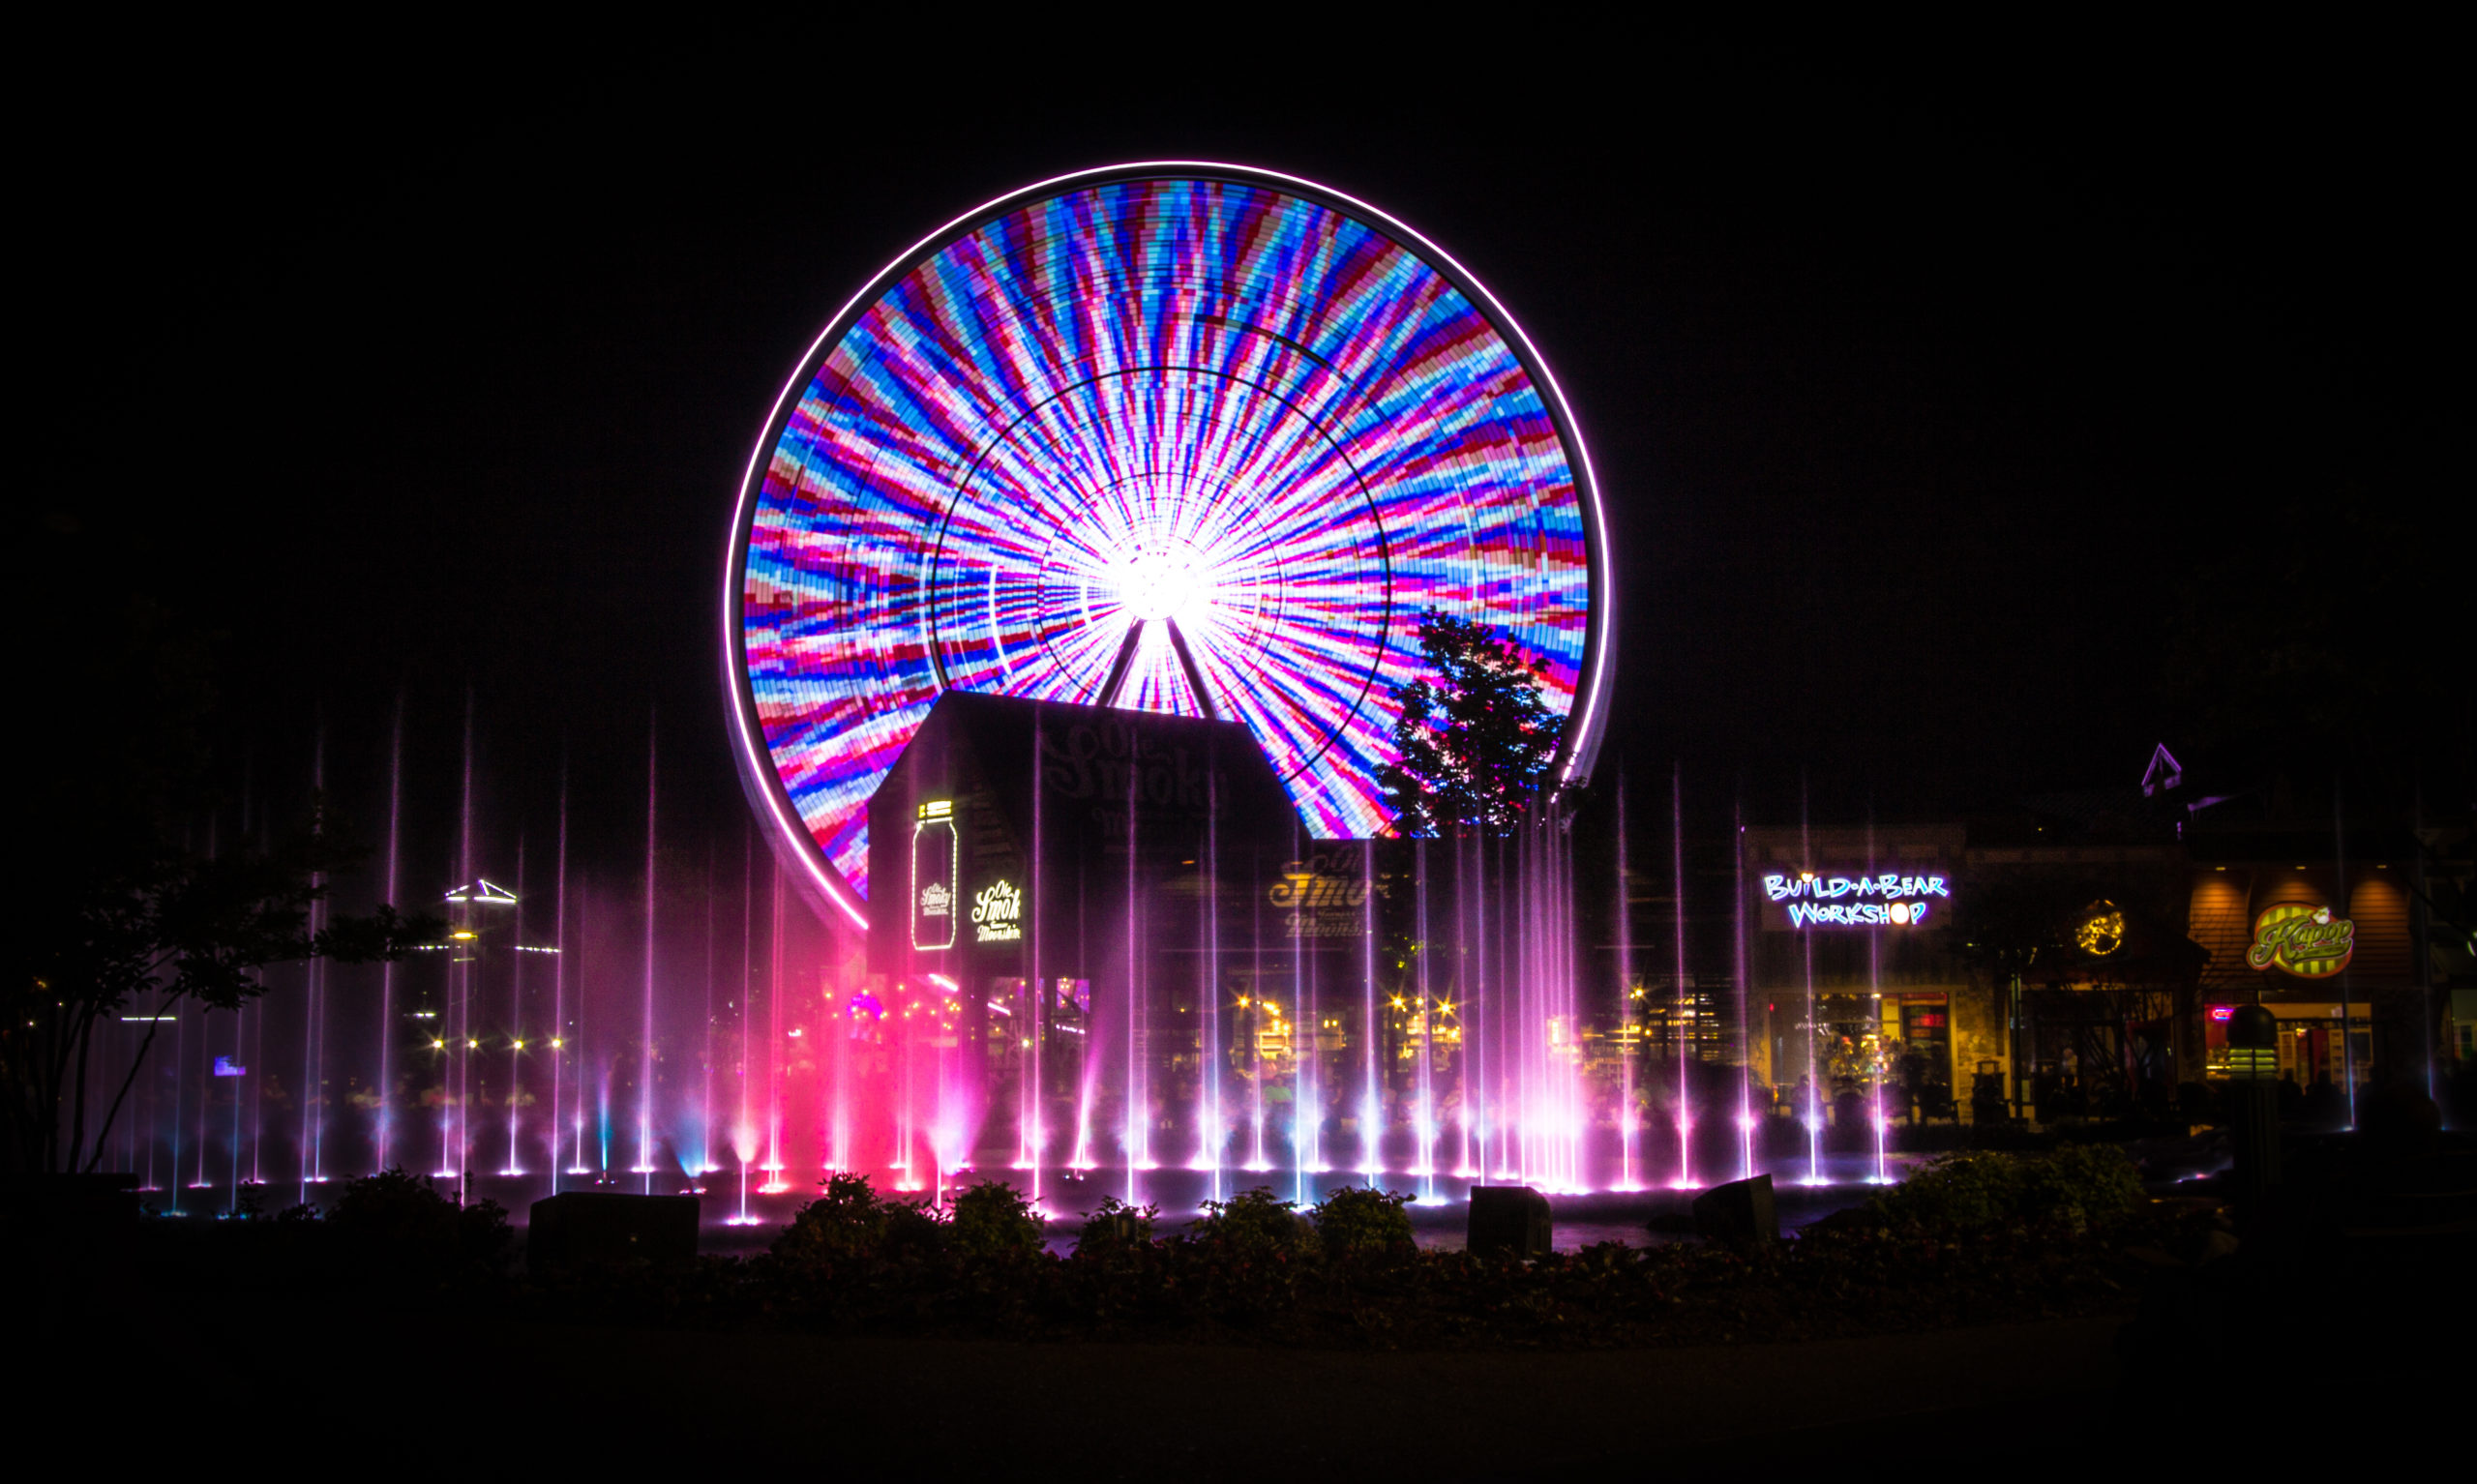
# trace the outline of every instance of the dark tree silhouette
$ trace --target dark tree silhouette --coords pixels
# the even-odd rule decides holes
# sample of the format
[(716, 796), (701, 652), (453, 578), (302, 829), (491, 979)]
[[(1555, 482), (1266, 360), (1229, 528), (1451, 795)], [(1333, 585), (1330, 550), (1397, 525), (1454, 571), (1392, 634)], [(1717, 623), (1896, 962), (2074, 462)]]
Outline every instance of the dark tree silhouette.
[(141, 596), (116, 602), (89, 591), (93, 573), (109, 568), (105, 553), (74, 521), (23, 521), (16, 530), (10, 576), (27, 609), (22, 631), (28, 723), (16, 730), (28, 785), (13, 798), (13, 841), (21, 858), (12, 928), (0, 947), (0, 1171), (88, 1169), (100, 1160), (113, 1117), (153, 1043), (156, 1020), (132, 1063), (103, 1068), (92, 1054), (96, 1029), (134, 1008), (161, 1017), (188, 1002), (229, 1010), (265, 993), (263, 967), (321, 955), (350, 962), (395, 956), (444, 932), (434, 919), (404, 919), (386, 906), (368, 917), (334, 916), (313, 933), (310, 909), (356, 855), (317, 812), (272, 848), (193, 849), (196, 822), (215, 812), (215, 640)]

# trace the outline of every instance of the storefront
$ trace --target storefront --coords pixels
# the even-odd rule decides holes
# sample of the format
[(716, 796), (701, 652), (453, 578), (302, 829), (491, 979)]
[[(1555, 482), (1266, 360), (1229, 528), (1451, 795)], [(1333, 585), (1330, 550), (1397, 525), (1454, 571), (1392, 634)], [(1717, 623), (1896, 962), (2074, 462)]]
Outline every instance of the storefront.
[(2235, 1006), (2258, 1002), (2278, 1017), (2280, 1071), (2305, 1088), (2323, 1079), (2338, 1086), (2362, 1085), (2397, 1072), (2412, 1072), (2424, 1057), (2426, 996), (2415, 976), (2410, 901), (2396, 861), (2380, 858), (2331, 862), (2262, 860), (2265, 844), (2287, 844), (2290, 855), (2302, 855), (2313, 839), (2278, 842), (2275, 837), (2231, 835), (2196, 839), (2190, 932), (2211, 955), (2203, 979), (2209, 1076), (2224, 1075), (2226, 1023)]

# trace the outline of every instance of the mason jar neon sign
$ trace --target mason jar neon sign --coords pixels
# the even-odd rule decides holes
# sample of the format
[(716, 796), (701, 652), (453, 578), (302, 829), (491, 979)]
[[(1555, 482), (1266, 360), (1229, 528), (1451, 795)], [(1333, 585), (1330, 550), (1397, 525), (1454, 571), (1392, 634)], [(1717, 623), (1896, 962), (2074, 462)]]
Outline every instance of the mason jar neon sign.
[(1796, 875), (1765, 874), (1760, 882), (1771, 903), (1784, 905), (1791, 928), (1827, 927), (1911, 927), (1923, 925), (1941, 907), (1929, 898), (1951, 900), (1948, 878), (1940, 876), (1915, 876), (1893, 873), (1842, 875), (1806, 872)]
[(957, 902), (961, 840), (954, 824), (952, 801), (944, 800), (920, 804), (911, 847), (911, 943), (917, 951), (944, 951), (954, 947), (957, 935)]

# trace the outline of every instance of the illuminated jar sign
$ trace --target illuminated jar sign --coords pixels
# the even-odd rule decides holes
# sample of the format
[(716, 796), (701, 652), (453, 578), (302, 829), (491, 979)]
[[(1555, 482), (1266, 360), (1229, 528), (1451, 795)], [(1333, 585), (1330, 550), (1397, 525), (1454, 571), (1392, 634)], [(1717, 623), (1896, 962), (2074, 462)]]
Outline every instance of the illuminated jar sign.
[(2259, 971), (2275, 968), (2300, 979), (2318, 980), (2335, 977), (2348, 965), (2353, 954), (2354, 924), (2347, 918), (2335, 918), (2329, 908), (2298, 904), (2284, 904), (2266, 908), (2256, 919), (2253, 939), (2247, 956), (2248, 966)]
[(1022, 890), (1002, 878), (974, 894), (970, 916), (975, 932), (975, 941), (982, 943), (1021, 940), (1022, 936), (1023, 896)]
[(919, 805), (911, 850), (911, 946), (920, 951), (941, 951), (953, 948), (957, 937), (960, 838), (954, 824), (951, 800), (926, 802)]
[(1818, 927), (1875, 928), (1914, 927), (1925, 924), (1951, 898), (1947, 877), (1888, 873), (1850, 875), (1806, 872), (1793, 876), (1768, 873), (1760, 880), (1769, 902), (1785, 908), (1790, 928), (1802, 930)]

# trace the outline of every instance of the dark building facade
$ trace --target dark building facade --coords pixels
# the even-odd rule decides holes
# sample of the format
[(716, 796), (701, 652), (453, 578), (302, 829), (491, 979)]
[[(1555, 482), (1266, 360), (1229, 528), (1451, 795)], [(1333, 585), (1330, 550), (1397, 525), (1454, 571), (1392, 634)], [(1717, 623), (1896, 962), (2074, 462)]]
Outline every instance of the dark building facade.
[[(980, 1089), (979, 1154), (988, 1158), (1025, 1141), (1025, 1120), (1036, 1120), (1054, 1143), (1061, 1130), (1098, 1123), (1144, 1149), (1192, 1146), (1212, 1105), (1197, 1095), (1208, 1075), (1286, 1082), (1298, 1059), (1340, 1048), (1358, 1024), (1342, 1024), (1340, 1005), (1358, 1006), (1373, 916), (1363, 843), (1313, 840), (1247, 728), (1234, 722), (947, 692), (871, 801), (871, 995), (889, 1016), (910, 1012), (923, 1023), (903, 1031), (951, 1054), (941, 1075)], [(1086, 1079), (1093, 1058), (1107, 1060), (1109, 1076)], [(1319, 986), (1335, 1008), (1318, 1010)]]

